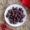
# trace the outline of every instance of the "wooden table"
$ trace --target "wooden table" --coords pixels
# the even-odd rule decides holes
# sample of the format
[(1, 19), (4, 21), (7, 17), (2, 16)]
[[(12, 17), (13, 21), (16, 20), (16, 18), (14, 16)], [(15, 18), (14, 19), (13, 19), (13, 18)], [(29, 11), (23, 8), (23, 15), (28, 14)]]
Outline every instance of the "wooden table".
[[(2, 23), (3, 19), (2, 21), (4, 14), (4, 12), (7, 6), (9, 6), (11, 4), (21, 4), (21, 1), (17, 0), (0, 0), (0, 23)], [(30, 9), (28, 9), (26, 8), (27, 13), (28, 15), (26, 20), (28, 20), (21, 26), (13, 29), (16, 30), (30, 30), (30, 10), (29, 12)]]

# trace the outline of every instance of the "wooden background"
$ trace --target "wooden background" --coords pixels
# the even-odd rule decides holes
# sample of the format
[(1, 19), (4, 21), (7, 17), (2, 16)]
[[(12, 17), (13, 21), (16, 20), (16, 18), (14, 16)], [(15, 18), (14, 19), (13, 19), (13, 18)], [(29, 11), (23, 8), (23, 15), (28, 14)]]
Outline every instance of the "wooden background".
[[(0, 0), (0, 23), (2, 23), (3, 19), (2, 21), (4, 14), (4, 10), (5, 12), (6, 7), (12, 4), (21, 4), (21, 0), (20, 1), (18, 0)], [(26, 20), (28, 20), (21, 26), (13, 29), (18, 30), (30, 30), (30, 9), (26, 8), (27, 14), (28, 15)]]

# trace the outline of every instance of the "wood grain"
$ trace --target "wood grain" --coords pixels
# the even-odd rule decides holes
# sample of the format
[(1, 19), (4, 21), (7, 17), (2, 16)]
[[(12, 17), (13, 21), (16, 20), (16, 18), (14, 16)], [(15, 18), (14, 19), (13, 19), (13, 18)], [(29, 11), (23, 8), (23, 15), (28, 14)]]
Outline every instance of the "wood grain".
[[(4, 21), (1, 19), (3, 19), (4, 13), (6, 7), (12, 4), (21, 4), (21, 1), (17, 0), (0, 0), (0, 22)], [(27, 9), (27, 15), (28, 14), (29, 14), (27, 20), (26, 18), (27, 21), (21, 26), (16, 28), (12, 27), (16, 30), (30, 30), (30, 11), (29, 12), (28, 10), (29, 10), (30, 10), (30, 9), (29, 9)]]

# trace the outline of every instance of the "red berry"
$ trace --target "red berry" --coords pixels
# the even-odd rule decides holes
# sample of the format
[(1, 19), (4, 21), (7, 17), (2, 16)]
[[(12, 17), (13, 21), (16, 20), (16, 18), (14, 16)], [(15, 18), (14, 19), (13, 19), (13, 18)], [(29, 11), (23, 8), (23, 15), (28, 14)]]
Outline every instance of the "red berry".
[(10, 30), (15, 30), (12, 28), (10, 28)]
[(6, 28), (2, 28), (2, 30), (6, 30)]
[(4, 23), (3, 25), (2, 23), (1, 28), (7, 28), (7, 27)]

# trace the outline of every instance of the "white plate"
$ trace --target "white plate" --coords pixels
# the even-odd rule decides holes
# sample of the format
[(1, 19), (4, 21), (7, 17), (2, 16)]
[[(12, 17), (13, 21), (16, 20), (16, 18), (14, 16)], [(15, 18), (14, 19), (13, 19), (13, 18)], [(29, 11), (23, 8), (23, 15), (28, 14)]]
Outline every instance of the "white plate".
[[(26, 21), (27, 15), (26, 11), (23, 7), (23, 6), (17, 4), (14, 4), (10, 5), (10, 6), (6, 8), (4, 15), (5, 20), (7, 24), (13, 27), (17, 27), (23, 25), (24, 22)], [(22, 23), (12, 24), (11, 24), (6, 16), (9, 9), (12, 9), (12, 7), (16, 7), (24, 9), (23, 10), (24, 15), (25, 13), (25, 17), (23, 18), (23, 22)]]

